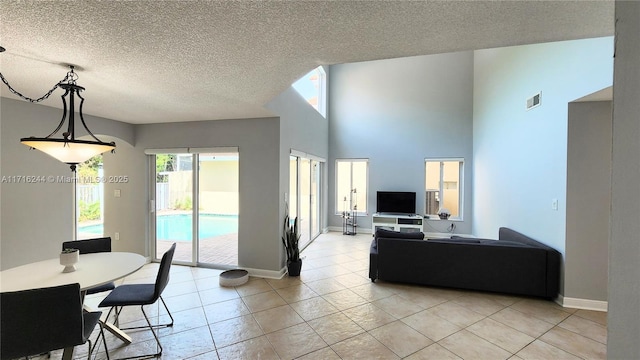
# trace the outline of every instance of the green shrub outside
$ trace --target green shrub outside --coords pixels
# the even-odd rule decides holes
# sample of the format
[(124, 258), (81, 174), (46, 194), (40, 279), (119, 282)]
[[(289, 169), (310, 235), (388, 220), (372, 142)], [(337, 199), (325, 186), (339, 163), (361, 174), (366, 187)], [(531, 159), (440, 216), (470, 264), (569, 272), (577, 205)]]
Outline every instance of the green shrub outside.
[(82, 222), (92, 220), (98, 220), (101, 218), (100, 207), (100, 202), (98, 201), (88, 204), (84, 201), (80, 200), (79, 203), (79, 221)]

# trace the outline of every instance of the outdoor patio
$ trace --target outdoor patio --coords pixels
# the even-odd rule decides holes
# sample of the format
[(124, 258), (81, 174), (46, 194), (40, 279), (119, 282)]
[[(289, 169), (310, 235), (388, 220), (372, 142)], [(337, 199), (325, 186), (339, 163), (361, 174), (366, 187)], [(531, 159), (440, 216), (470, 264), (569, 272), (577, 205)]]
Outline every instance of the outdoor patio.
[[(200, 242), (200, 252), (198, 262), (200, 263), (220, 265), (234, 266), (238, 264), (238, 254), (237, 256), (238, 242), (237, 233), (236, 233), (201, 239)], [(192, 242), (188, 241), (175, 241), (176, 245), (176, 251), (174, 257), (174, 261), (183, 261), (190, 262), (192, 255)], [(156, 256), (161, 259), (163, 253), (170, 248), (173, 241), (158, 240), (156, 247)]]

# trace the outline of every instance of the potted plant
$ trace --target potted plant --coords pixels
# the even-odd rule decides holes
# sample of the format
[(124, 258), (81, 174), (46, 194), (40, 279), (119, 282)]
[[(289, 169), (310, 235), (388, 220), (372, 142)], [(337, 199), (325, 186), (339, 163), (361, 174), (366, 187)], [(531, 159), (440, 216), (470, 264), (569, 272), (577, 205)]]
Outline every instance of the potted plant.
[(300, 235), (298, 231), (298, 217), (295, 218), (292, 225), (287, 211), (284, 219), (282, 240), (286, 251), (287, 259), (287, 267), (289, 276), (299, 276), (302, 264), (302, 260), (300, 258), (299, 243)]
[(79, 249), (74, 249), (68, 248), (70, 249), (65, 249), (61, 252), (60, 257), (60, 264), (64, 266), (63, 273), (74, 272), (76, 269), (74, 265), (79, 261)]

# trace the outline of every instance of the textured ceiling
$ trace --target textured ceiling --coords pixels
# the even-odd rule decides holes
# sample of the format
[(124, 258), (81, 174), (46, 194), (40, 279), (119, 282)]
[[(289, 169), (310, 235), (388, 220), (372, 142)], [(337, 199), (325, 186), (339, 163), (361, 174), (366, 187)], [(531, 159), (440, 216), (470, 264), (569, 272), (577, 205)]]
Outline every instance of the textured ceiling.
[[(8, 50), (0, 55), (0, 71), (17, 90), (30, 97), (40, 97), (67, 73), (64, 63), (78, 65), (78, 84), (85, 87), (85, 113), (131, 123), (149, 123), (273, 116), (263, 105), (286, 89), (298, 78), (316, 66), (399, 57), (614, 35), (614, 1), (340, 1), (230, 2), (222, 1), (1, 1), (0, 8), (0, 44)], [(53, 96), (43, 104), (61, 107), (59, 96)], [(16, 98), (2, 85), (2, 97)]]

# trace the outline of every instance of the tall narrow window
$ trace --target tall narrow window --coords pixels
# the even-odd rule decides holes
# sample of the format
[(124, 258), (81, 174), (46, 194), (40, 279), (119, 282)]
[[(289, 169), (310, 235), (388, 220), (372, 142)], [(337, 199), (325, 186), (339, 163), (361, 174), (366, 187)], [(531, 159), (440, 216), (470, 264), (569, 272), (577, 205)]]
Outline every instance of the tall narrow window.
[(336, 214), (340, 214), (344, 211), (351, 211), (355, 210), (358, 214), (365, 215), (367, 214), (368, 168), (368, 159), (338, 159), (336, 162)]
[(425, 162), (425, 197), (426, 201), (425, 208), (426, 215), (437, 215), (441, 209), (446, 209), (451, 213), (451, 218), (458, 219), (462, 219), (462, 190), (463, 168), (464, 163), (463, 159), (427, 159)]
[(98, 237), (102, 237), (104, 233), (103, 223), (104, 203), (103, 159), (102, 155), (97, 155), (83, 163), (78, 165), (77, 170), (76, 189), (77, 239), (86, 239)]

